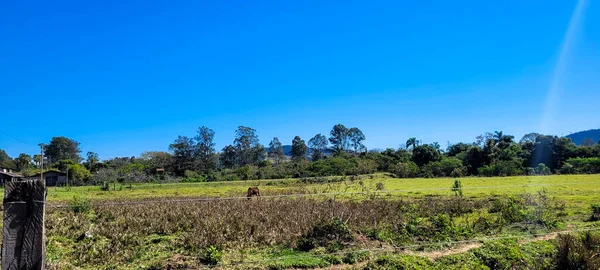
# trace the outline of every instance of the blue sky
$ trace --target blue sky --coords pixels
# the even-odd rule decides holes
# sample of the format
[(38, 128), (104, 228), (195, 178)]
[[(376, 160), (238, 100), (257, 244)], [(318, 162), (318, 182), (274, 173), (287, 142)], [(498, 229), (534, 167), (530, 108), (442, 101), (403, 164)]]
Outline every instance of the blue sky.
[[(579, 1), (255, 1), (60, 1), (11, 1), (0, 3), (0, 98), (3, 102), (0, 130), (20, 140), (33, 144), (49, 141), (53, 136), (67, 136), (80, 142), (83, 152), (95, 151), (103, 158), (137, 155), (147, 150), (165, 150), (178, 135), (193, 136), (197, 127), (204, 125), (215, 130), (217, 149), (232, 142), (237, 125), (255, 127), (263, 145), (276, 135), (287, 145), (296, 134), (307, 140), (317, 133), (327, 134), (335, 123), (359, 127), (366, 135), (368, 148), (397, 147), (413, 135), (427, 143), (437, 141), (443, 146), (448, 142), (473, 141), (474, 137), (487, 131), (501, 130), (518, 138), (525, 133), (542, 131), (558, 135), (598, 127), (600, 91), (600, 4), (580, 0), (580, 13), (574, 12)], [(0, 133), (0, 148), (15, 156), (22, 152), (32, 154), (38, 151), (36, 146), (23, 143)], [(549, 88), (556, 89), (549, 102)]]

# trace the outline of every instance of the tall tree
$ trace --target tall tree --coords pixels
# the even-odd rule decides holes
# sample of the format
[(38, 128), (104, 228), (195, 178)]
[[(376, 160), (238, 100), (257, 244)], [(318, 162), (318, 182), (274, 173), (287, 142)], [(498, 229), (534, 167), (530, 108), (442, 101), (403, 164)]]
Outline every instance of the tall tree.
[(216, 168), (216, 164), (215, 145), (213, 141), (215, 133), (212, 129), (203, 126), (198, 129), (197, 134), (194, 139), (196, 144), (195, 151), (196, 151), (195, 156), (197, 163), (198, 169), (206, 173)]
[(278, 138), (274, 137), (272, 141), (269, 144), (269, 149), (268, 154), (269, 158), (273, 159), (278, 166), (284, 158), (285, 157), (282, 145)]
[(257, 164), (264, 159), (265, 150), (263, 146), (259, 142), (259, 140), (255, 130), (249, 127), (239, 126), (236, 132), (236, 136), (234, 142), (234, 147), (236, 148), (237, 156), (237, 165), (242, 166), (252, 164)]
[(224, 168), (234, 168), (236, 164), (236, 160), (237, 152), (235, 147), (231, 145), (227, 145), (222, 149), (219, 157), (220, 163), (220, 165)]
[(32, 157), (24, 153), (21, 153), (18, 157), (14, 159), (14, 162), (18, 171), (22, 171), (31, 168), (32, 162)]
[(295, 161), (301, 160), (305, 158), (307, 151), (307, 146), (304, 140), (302, 140), (299, 136), (295, 136), (292, 142), (292, 151), (291, 149), (292, 155), (292, 159)]
[(93, 152), (87, 152), (86, 156), (86, 160), (84, 164), (85, 168), (91, 172), (93, 172), (97, 170), (98, 169), (97, 166), (99, 163), (99, 157), (97, 153)]
[(16, 169), (16, 165), (13, 160), (5, 151), (0, 149), (0, 168), (7, 169)]
[(185, 136), (179, 136), (173, 143), (169, 145), (169, 149), (173, 155), (173, 161), (172, 165), (174, 173), (179, 176), (182, 176), (186, 170), (194, 170), (194, 166), (195, 148), (194, 140)]
[(536, 139), (540, 134), (536, 133), (529, 133), (527, 134), (526, 134), (521, 138), (520, 143), (525, 143), (529, 142), (531, 143), (535, 143)]
[(44, 154), (50, 163), (54, 164), (61, 160), (69, 160), (75, 163), (79, 163), (81, 160), (80, 154), (81, 150), (79, 148), (79, 142), (66, 137), (53, 137), (48, 145), (45, 146)]
[(358, 153), (360, 151), (366, 151), (366, 148), (362, 143), (366, 138), (362, 131), (359, 129), (355, 127), (348, 129), (348, 135), (350, 142), (350, 146), (354, 149), (354, 153)]
[(325, 135), (318, 133), (320, 134), (317, 134), (312, 138), (308, 141), (308, 145), (312, 151), (311, 159), (314, 161), (321, 159), (324, 157), (324, 152), (327, 147), (328, 143), (327, 139)]
[(413, 151), (414, 149), (414, 148), (418, 146), (420, 142), (420, 141), (415, 138), (416, 137), (412, 137), (408, 139), (406, 143), (406, 147), (407, 149), (412, 147)]
[(334, 153), (339, 154), (346, 151), (349, 147), (349, 138), (348, 134), (349, 134), (348, 130), (345, 126), (341, 124), (336, 124), (332, 129), (330, 133), (330, 137), (329, 140), (333, 146)]

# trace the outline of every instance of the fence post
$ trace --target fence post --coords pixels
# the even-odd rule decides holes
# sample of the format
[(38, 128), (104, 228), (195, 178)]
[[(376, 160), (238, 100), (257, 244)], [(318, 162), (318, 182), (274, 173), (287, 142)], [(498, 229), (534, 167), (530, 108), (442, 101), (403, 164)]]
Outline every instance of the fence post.
[(7, 181), (5, 184), (3, 232), (2, 251), (2, 270), (38, 269), (44, 269), (45, 259), (44, 216), (44, 208), (46, 193), (44, 180), (38, 179), (36, 180), (25, 180)]

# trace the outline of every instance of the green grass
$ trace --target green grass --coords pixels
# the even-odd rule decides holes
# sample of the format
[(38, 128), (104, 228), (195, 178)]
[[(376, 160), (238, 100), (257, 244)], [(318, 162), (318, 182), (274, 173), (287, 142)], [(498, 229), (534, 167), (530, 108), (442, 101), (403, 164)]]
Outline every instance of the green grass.
[[(436, 178), (428, 179), (424, 178), (402, 179), (388, 177), (383, 174), (375, 174), (372, 179), (366, 176), (359, 180), (325, 184), (304, 184), (294, 179), (233, 181), (228, 182), (186, 183), (154, 184), (134, 184), (131, 189), (124, 185), (118, 190), (102, 191), (96, 186), (73, 187), (69, 189), (62, 187), (50, 187), (47, 198), (51, 202), (62, 202), (70, 200), (76, 195), (92, 200), (123, 200), (174, 197), (194, 197), (203, 196), (218, 197), (244, 196), (248, 186), (259, 186), (263, 196), (298, 190), (314, 192), (359, 192), (365, 189), (374, 191), (377, 183), (382, 182), (386, 192), (401, 196), (452, 195), (451, 187), (454, 179), (450, 178)], [(600, 175), (554, 175), (548, 176), (488, 177), (469, 177), (461, 178), (465, 197), (479, 197), (493, 195), (529, 193), (545, 189), (549, 195), (568, 202), (570, 207), (580, 208), (582, 206), (588, 207), (591, 203), (600, 202)]]

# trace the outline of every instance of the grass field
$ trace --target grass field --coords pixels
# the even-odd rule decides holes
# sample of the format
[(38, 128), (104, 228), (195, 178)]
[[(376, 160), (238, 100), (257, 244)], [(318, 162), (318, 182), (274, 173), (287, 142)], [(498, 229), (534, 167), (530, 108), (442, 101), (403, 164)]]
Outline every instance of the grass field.
[[(131, 188), (118, 186), (116, 191), (102, 191), (96, 186), (71, 187), (68, 191), (65, 187), (49, 188), (47, 199), (51, 202), (64, 202), (70, 200), (76, 195), (93, 200), (109, 201), (160, 198), (207, 197), (243, 197), (249, 186), (259, 186), (263, 196), (294, 193), (327, 193), (372, 191), (376, 190), (377, 183), (382, 183), (384, 188), (380, 193), (388, 193), (399, 196), (452, 195), (451, 187), (454, 182), (454, 178), (423, 178), (403, 179), (393, 178), (380, 173), (372, 176), (364, 176), (357, 180), (347, 180), (342, 182), (306, 184), (296, 179), (233, 181), (227, 182), (151, 184), (134, 184)], [(493, 195), (516, 194), (536, 192), (543, 189), (551, 196), (567, 202), (567, 207), (572, 210), (587, 208), (592, 202), (600, 202), (600, 175), (553, 175), (549, 176), (487, 177), (471, 177), (461, 178), (464, 195), (471, 198)], [(339, 176), (335, 180), (341, 180)]]
[[(568, 175), (484, 178), (461, 178), (464, 197), (456, 197), (451, 189), (455, 179), (449, 178), (421, 179), (396, 179), (382, 173), (369, 176), (201, 183), (135, 184), (130, 187), (117, 185), (116, 190), (102, 191), (97, 186), (48, 188), (46, 225), (48, 261), (50, 269), (186, 269), (214, 267), (229, 269), (353, 268), (375, 269), (414, 268), (450, 269), (460, 264), (484, 270), (493, 262), (509, 266), (521, 263), (516, 269), (526, 269), (541, 263), (556, 265), (557, 247), (544, 237), (536, 242), (497, 241), (487, 244), (470, 243), (466, 247), (449, 243), (484, 238), (521, 236), (565, 230), (590, 229), (600, 228), (600, 221), (590, 222), (590, 204), (600, 202), (600, 175)], [(249, 186), (259, 186), (263, 199), (248, 201), (244, 199), (200, 201), (194, 198), (217, 198), (244, 197)], [(433, 242), (437, 245), (410, 248), (408, 253), (397, 251), (398, 246)], [(441, 250), (449, 254), (430, 259), (426, 252)], [(297, 198), (282, 198), (278, 195), (306, 194)], [(383, 253), (363, 252), (363, 250), (382, 249)], [(547, 258), (542, 263), (537, 258), (541, 256)], [(62, 209), (57, 205), (70, 205)], [(124, 205), (107, 205), (114, 202)]]

